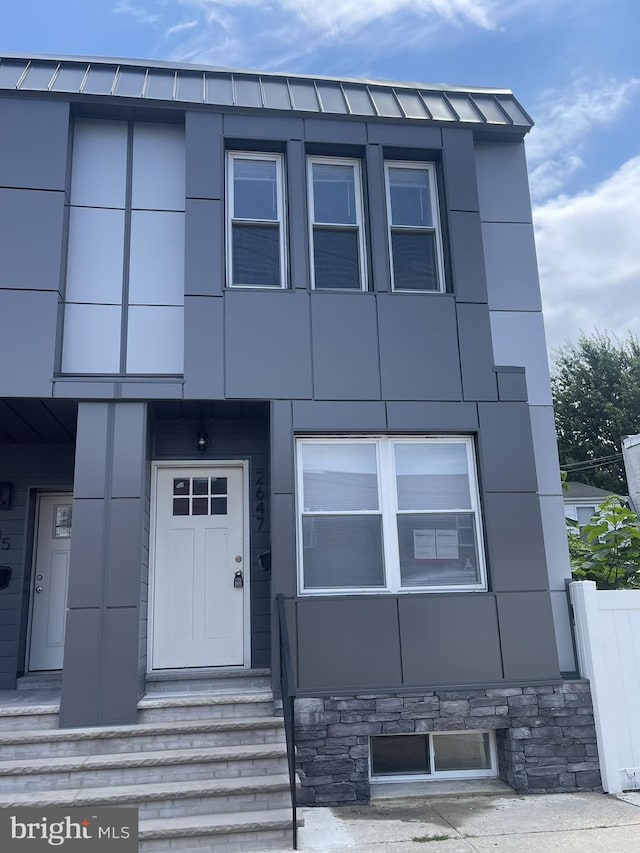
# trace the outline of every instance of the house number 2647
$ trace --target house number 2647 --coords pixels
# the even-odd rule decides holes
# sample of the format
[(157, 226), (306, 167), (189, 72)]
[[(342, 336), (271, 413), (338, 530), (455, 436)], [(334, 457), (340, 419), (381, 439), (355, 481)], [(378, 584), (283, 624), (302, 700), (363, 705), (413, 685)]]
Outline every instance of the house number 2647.
[(0, 550), (6, 551), (10, 549), (10, 540), (8, 536), (3, 536), (0, 530)]

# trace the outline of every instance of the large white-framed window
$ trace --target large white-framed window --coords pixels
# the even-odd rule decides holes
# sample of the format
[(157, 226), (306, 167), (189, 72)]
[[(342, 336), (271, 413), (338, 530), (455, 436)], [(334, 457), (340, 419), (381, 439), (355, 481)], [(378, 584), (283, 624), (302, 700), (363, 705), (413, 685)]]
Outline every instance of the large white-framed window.
[(302, 594), (350, 594), (366, 592), (479, 591), (487, 588), (474, 447), (471, 436), (398, 436), (352, 437), (297, 438), (297, 481), (299, 589)]
[(184, 370), (185, 144), (183, 125), (77, 118), (74, 122), (61, 372), (65, 374), (144, 375), (181, 375)]
[(283, 155), (275, 153), (264, 153), (228, 151), (227, 159), (227, 284), (233, 287), (284, 288), (287, 282), (286, 241), (284, 222), (284, 209)]
[(366, 257), (364, 235), (361, 163), (356, 159), (312, 156), (307, 159), (308, 176), (309, 228), (312, 285), (313, 289), (336, 289), (359, 290), (366, 289)]
[(435, 164), (426, 162), (396, 161), (386, 161), (385, 174), (391, 266), (392, 289), (396, 291), (423, 292), (443, 292), (445, 288), (442, 239), (438, 200)]

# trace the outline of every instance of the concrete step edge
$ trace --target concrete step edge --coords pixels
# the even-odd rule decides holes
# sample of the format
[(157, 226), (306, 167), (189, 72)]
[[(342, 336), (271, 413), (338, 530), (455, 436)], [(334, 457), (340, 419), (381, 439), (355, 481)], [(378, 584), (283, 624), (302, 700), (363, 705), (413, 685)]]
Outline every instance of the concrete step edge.
[(0, 761), (0, 777), (50, 773), (91, 771), (195, 764), (285, 758), (287, 754), (285, 744), (264, 744), (150, 751), (135, 753), (119, 753), (89, 756), (67, 756), (33, 759), (15, 759)]
[(51, 702), (53, 703), (15, 705), (8, 705), (0, 706), (0, 718), (16, 716), (33, 716), (58, 714), (60, 710), (60, 702)]
[(0, 807), (5, 808), (36, 807), (62, 807), (100, 805), (107, 806), (116, 806), (121, 803), (151, 802), (193, 798), (199, 798), (281, 792), (289, 789), (289, 779), (287, 774), (280, 773), (266, 776), (182, 782), (154, 783), (102, 788), (64, 789), (51, 793), (34, 791), (11, 794), (0, 794)]
[(245, 832), (256, 832), (277, 829), (292, 829), (292, 813), (290, 809), (274, 809), (265, 811), (249, 811), (238, 813), (224, 813), (212, 815), (141, 820), (139, 826), (139, 840), (157, 840), (169, 838), (182, 838), (206, 835), (218, 835)]
[(137, 710), (171, 708), (210, 706), (214, 707), (224, 705), (236, 704), (241, 705), (273, 702), (273, 695), (271, 691), (252, 691), (247, 693), (201, 694), (168, 694), (164, 696), (155, 695), (151, 697), (146, 696), (138, 701)]
[(274, 716), (267, 715), (258, 717), (230, 717), (184, 720), (135, 724), (131, 725), (57, 729), (42, 729), (7, 731), (0, 733), (0, 745), (47, 742), (57, 742), (115, 738), (142, 737), (166, 734), (171, 735), (219, 731), (243, 731), (255, 729), (283, 728), (283, 718)]

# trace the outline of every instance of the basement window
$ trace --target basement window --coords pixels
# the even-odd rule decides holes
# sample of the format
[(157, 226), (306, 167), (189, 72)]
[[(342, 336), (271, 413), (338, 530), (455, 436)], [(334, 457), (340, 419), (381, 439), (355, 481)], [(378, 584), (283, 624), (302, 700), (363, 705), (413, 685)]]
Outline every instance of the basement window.
[(372, 736), (370, 740), (370, 776), (372, 781), (399, 781), (431, 779), (478, 778), (497, 776), (497, 765), (494, 731), (459, 731), (433, 733)]

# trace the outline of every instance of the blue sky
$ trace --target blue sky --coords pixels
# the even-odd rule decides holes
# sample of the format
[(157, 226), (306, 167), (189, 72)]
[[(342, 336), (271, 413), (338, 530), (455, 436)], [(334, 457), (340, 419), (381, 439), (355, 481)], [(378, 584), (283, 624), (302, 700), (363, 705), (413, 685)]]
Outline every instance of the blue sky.
[(0, 51), (170, 60), (273, 71), (511, 88), (536, 121), (527, 146), (548, 342), (551, 349), (595, 328), (624, 338), (629, 330), (640, 336), (640, 5), (639, 0), (266, 0), (1, 0)]

